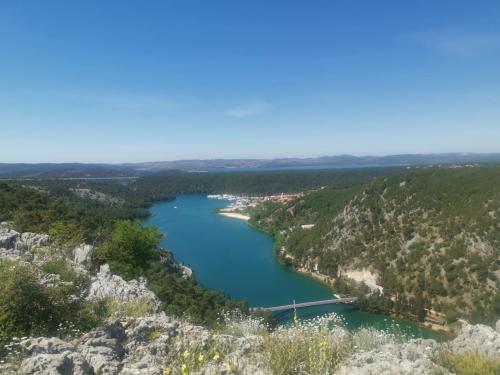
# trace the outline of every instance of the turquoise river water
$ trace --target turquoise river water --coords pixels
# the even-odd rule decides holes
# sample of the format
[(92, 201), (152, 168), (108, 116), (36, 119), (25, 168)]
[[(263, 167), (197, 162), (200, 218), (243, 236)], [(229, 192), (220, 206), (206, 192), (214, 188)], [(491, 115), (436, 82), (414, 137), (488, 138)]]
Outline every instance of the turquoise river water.
[[(179, 195), (176, 200), (157, 203), (150, 208), (152, 216), (142, 222), (146, 225), (153, 225), (159, 228), (165, 236), (162, 245), (173, 251), (176, 259), (190, 266), (194, 271), (198, 281), (206, 287), (222, 291), (233, 298), (247, 300), (251, 306), (260, 307), (281, 305), (333, 298), (333, 291), (326, 285), (308, 276), (292, 271), (278, 262), (274, 257), (272, 237), (251, 227), (245, 221), (218, 215), (217, 210), (228, 205), (228, 201), (208, 199), (205, 195)], [(382, 315), (363, 313), (349, 305), (331, 305), (307, 308), (299, 311), (300, 317), (308, 317), (333, 311), (342, 315), (348, 328), (353, 329), (363, 326), (368, 326), (390, 331), (399, 331), (415, 337), (440, 338), (436, 333), (401, 320)]]

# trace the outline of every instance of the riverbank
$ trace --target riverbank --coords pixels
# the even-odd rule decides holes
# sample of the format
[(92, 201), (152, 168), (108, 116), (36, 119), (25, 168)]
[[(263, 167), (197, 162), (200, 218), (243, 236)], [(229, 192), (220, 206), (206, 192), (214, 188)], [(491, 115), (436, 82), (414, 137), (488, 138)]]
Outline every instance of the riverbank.
[(220, 210), (219, 212), (218, 210), (218, 214), (224, 216), (237, 219), (246, 221), (250, 220), (250, 216), (245, 215), (237, 212), (229, 211), (224, 211)]
[[(152, 216), (143, 221), (148, 225), (155, 225), (164, 233), (168, 234), (162, 242), (163, 247), (173, 249), (176, 259), (192, 267), (200, 284), (212, 289), (219, 290), (236, 299), (246, 299), (251, 307), (267, 307), (304, 302), (331, 299), (334, 293), (331, 286), (306, 273), (301, 273), (287, 266), (273, 250), (273, 238), (250, 220), (244, 222), (248, 225), (242, 225), (235, 219), (227, 220), (216, 214), (222, 209), (226, 209), (229, 202), (215, 199), (208, 199), (206, 195), (178, 195), (175, 201), (156, 203), (151, 207)], [(297, 312), (300, 318), (309, 319), (333, 312), (339, 314), (345, 322), (347, 329), (354, 331), (363, 327), (368, 327), (385, 332), (402, 332), (409, 337), (438, 339), (433, 331), (424, 329), (414, 324), (385, 315), (362, 312), (349, 306), (334, 306), (316, 307)], [(195, 238), (191, 235), (194, 231), (198, 234)], [(346, 290), (345, 295), (352, 296)], [(240, 211), (244, 216), (247, 211)]]

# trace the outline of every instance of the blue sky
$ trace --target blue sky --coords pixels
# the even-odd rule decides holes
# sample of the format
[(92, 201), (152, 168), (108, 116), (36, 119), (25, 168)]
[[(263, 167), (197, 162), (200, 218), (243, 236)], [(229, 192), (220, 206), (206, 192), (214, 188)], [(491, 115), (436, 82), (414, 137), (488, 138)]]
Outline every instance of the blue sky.
[(435, 1), (336, 0), (322, 1), (241, 1), (235, 0), (121, 1), (19, 1), (7, 0), (0, 2), (0, 162), (123, 162), (204, 158), (240, 158), (301, 157), (349, 153), (353, 155), (444, 152), (500, 152), (500, 1), (445, 0)]

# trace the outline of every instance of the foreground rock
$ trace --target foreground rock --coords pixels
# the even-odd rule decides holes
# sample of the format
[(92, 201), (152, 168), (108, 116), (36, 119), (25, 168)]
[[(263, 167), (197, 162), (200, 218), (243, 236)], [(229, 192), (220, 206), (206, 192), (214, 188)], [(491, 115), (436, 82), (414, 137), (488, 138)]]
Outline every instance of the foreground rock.
[(147, 288), (147, 283), (145, 279), (141, 278), (127, 282), (119, 276), (112, 274), (108, 265), (106, 264), (101, 266), (97, 275), (91, 278), (91, 282), (85, 297), (88, 301), (96, 301), (108, 298), (110, 298), (124, 302), (135, 302), (139, 300), (151, 302), (150, 303), (158, 309), (160, 303), (155, 294)]
[(125, 355), (125, 351), (122, 345), (126, 338), (125, 331), (122, 325), (118, 322), (114, 322), (106, 325), (101, 328), (91, 331), (78, 340), (78, 350), (92, 367), (95, 373), (109, 374), (111, 375), (118, 374), (122, 367), (121, 363)]
[(383, 374), (392, 375), (405, 374), (410, 375), (430, 374), (439, 369), (441, 374), (446, 374), (447, 371), (434, 363), (433, 358), (439, 345), (433, 340), (424, 340), (418, 339), (402, 344), (385, 344), (373, 350), (358, 353), (349, 358), (348, 363), (341, 366), (335, 374), (342, 375), (348, 375), (352, 374), (367, 375)]
[(38, 338), (34, 339), (28, 339), (21, 343), (29, 356), (21, 364), (18, 373), (23, 375), (34, 374), (91, 375), (95, 374), (92, 367), (76, 349), (74, 346), (57, 338)]
[[(180, 369), (179, 358), (184, 360), (183, 354), (187, 351), (194, 355), (198, 349), (203, 353), (211, 346), (219, 347), (225, 360), (213, 360), (207, 357), (192, 374), (229, 374), (228, 363), (243, 374), (256, 374), (267, 375), (271, 373), (265, 369), (264, 359), (260, 353), (261, 338), (256, 336), (240, 337), (215, 333), (204, 328), (169, 317), (162, 313), (155, 315), (112, 322), (90, 332), (70, 343), (56, 338), (38, 338), (25, 340), (21, 344), (29, 356), (22, 361), (19, 374), (68, 374), (86, 375), (95, 374), (126, 375), (155, 374), (162, 375), (166, 368)], [(228, 350), (227, 354), (222, 352)]]
[(500, 320), (496, 323), (497, 331), (490, 327), (482, 324), (474, 325), (465, 325), (458, 336), (448, 344), (452, 351), (469, 351), (480, 352), (492, 357), (500, 358)]

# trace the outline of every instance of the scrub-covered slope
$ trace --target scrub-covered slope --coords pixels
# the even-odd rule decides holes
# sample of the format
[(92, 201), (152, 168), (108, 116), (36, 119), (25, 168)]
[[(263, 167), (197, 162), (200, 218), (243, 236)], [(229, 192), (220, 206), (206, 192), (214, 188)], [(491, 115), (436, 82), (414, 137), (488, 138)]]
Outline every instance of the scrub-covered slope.
[(352, 279), (363, 280), (375, 290), (384, 291), (380, 298), (373, 298), (378, 292), (373, 293), (369, 307), (423, 320), (427, 317), (444, 318), (451, 322), (460, 316), (475, 321), (494, 321), (500, 313), (500, 166), (484, 167), (440, 168), (414, 169), (401, 174), (380, 178), (359, 188), (345, 189), (321, 189), (289, 203), (264, 205), (253, 213), (253, 223), (275, 235), (278, 253), (283, 260), (308, 272), (335, 279), (339, 290), (347, 290), (343, 276), (348, 276)]

